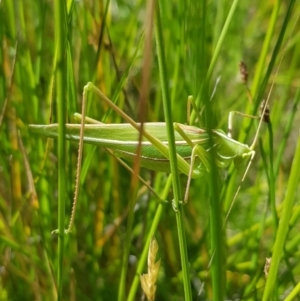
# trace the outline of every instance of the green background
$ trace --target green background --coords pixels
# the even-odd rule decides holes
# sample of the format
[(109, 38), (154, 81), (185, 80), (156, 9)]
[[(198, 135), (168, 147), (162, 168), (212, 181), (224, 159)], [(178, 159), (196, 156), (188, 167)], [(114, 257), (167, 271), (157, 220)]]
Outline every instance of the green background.
[[(300, 5), (292, 1), (199, 1), (79, 1), (18, 1), (2, 0), (0, 4), (1, 65), (0, 80), (0, 266), (0, 300), (140, 300), (142, 292), (138, 282), (133, 283), (143, 250), (148, 251), (146, 240), (151, 238), (150, 228), (156, 221), (159, 225), (154, 233), (159, 245), (158, 256), (161, 261), (157, 282), (156, 300), (235, 300), (272, 300), (285, 300), (296, 300), (300, 272), (299, 257), (299, 179), (300, 167), (292, 169), (299, 155), (296, 148), (299, 137), (299, 114), (297, 107), (299, 96), (299, 22), (295, 24)], [(225, 227), (213, 237), (210, 223), (222, 224), (246, 169), (235, 170), (234, 166), (218, 171), (215, 178), (208, 175), (192, 181), (188, 204), (181, 208), (188, 260), (190, 293), (183, 280), (176, 219), (172, 204), (172, 189), (167, 191), (162, 204), (140, 182), (131, 190), (131, 174), (103, 149), (85, 145), (78, 206), (73, 231), (61, 241), (50, 231), (68, 226), (73, 200), (78, 144), (66, 142), (65, 160), (58, 149), (57, 141), (29, 133), (28, 124), (50, 124), (64, 119), (75, 124), (74, 113), (80, 112), (83, 88), (90, 80), (136, 121), (140, 120), (139, 106), (142, 95), (146, 95), (145, 120), (149, 122), (164, 121), (162, 91), (167, 90), (170, 96), (173, 122), (187, 123), (187, 96), (193, 95), (202, 114), (195, 126), (207, 128), (220, 128), (227, 132), (228, 112), (237, 111), (259, 116), (259, 106), (274, 84), (270, 100), (270, 125), (263, 124), (256, 147), (256, 156), (242, 185)], [(124, 122), (119, 116), (110, 110), (94, 95), (90, 95), (87, 116), (108, 123)], [(251, 146), (258, 124), (236, 116), (233, 125), (233, 138)], [(162, 83), (155, 34), (159, 6), (167, 81)], [(140, 174), (162, 196), (168, 175), (141, 169)], [(275, 259), (274, 270), (267, 285), (264, 272), (265, 258), (271, 256), (275, 249), (283, 256), (280, 262)], [(212, 251), (210, 246), (220, 239), (222, 264), (208, 269)], [(249, 76), (247, 86), (240, 79), (239, 64), (241, 60), (247, 64)], [(120, 277), (125, 270), (121, 260), (126, 249), (130, 253), (125, 280)], [(211, 206), (211, 187), (218, 187), (218, 208)], [(135, 209), (130, 214), (132, 229), (129, 234), (128, 215), (129, 203)], [(186, 186), (187, 176), (180, 175), (181, 191)], [(159, 222), (153, 219), (158, 209), (162, 210)], [(277, 77), (276, 70), (285, 48), (285, 52)], [(211, 216), (217, 210), (220, 214), (217, 222)], [(149, 17), (152, 5), (154, 6), (154, 18)], [(280, 217), (284, 228), (277, 227)], [(229, 26), (223, 33), (226, 20)], [(148, 272), (144, 263), (142, 272)]]

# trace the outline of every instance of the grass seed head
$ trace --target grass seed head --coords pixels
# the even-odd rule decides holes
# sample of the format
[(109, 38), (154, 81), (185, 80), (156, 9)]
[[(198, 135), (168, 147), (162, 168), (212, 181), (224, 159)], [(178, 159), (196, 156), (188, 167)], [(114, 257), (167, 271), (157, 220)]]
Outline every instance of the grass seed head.
[(146, 274), (140, 275), (140, 279), (142, 288), (144, 293), (147, 297), (148, 301), (150, 301), (155, 300), (156, 284), (156, 282), (160, 265), (160, 259), (156, 262), (155, 262), (158, 249), (159, 248), (157, 242), (155, 238), (153, 238), (150, 243), (148, 255), (148, 274)]

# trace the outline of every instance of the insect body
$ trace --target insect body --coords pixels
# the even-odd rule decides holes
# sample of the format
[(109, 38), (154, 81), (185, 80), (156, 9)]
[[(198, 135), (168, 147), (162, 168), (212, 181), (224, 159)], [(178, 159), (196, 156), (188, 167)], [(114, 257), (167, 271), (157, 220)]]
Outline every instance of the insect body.
[[(79, 141), (79, 151), (73, 210), (75, 213), (79, 190), (79, 176), (81, 167), (82, 149), (83, 142), (101, 145), (112, 150), (116, 156), (132, 162), (134, 161), (137, 155), (138, 142), (140, 133), (142, 133), (140, 160), (141, 166), (152, 170), (170, 172), (170, 162), (167, 132), (165, 123), (144, 123), (143, 127), (134, 121), (118, 107), (93, 84), (90, 81), (84, 88), (83, 96), (81, 124), (66, 124), (66, 139)], [(187, 203), (190, 184), (192, 178), (197, 178), (210, 171), (212, 157), (217, 167), (226, 168), (232, 160), (237, 168), (249, 162), (241, 182), (242, 184), (248, 171), (255, 154), (254, 148), (256, 138), (250, 147), (235, 140), (228, 136), (221, 130), (208, 130), (182, 124), (174, 123), (174, 130), (177, 164), (180, 173), (186, 174), (188, 177), (183, 203)], [(85, 124), (85, 116), (87, 96), (87, 91), (93, 91), (110, 107), (120, 115), (128, 123), (120, 124), (104, 124), (94, 120), (92, 122), (95, 124)], [(29, 125), (31, 131), (45, 136), (56, 138), (58, 135), (58, 124), (50, 125)], [(233, 112), (229, 116), (229, 134), (232, 127)], [(70, 232), (74, 219), (74, 215), (72, 215), (70, 225), (67, 232)], [(232, 207), (241, 186), (240, 184), (235, 195), (231, 205)]]
[[(178, 166), (179, 172), (188, 175), (188, 180), (184, 200), (187, 201), (191, 178), (198, 178), (211, 168), (209, 151), (213, 150), (215, 164), (220, 168), (226, 168), (232, 160), (237, 168), (238, 168), (250, 159), (246, 173), (255, 154), (253, 147), (239, 142), (229, 137), (221, 130), (207, 130), (174, 122), (175, 136), (175, 143), (177, 155)], [(111, 107), (125, 119), (129, 123), (121, 124), (108, 124), (98, 123), (85, 125), (83, 117), (81, 124), (66, 124), (66, 138), (70, 140), (75, 140), (103, 146), (112, 150), (117, 156), (133, 162), (137, 155), (136, 151), (138, 146), (139, 134), (141, 130), (141, 125), (135, 122), (106, 97), (102, 92), (91, 83), (89, 83), (85, 86), (83, 98), (83, 113), (85, 109), (86, 92), (91, 89), (97, 93), (103, 101)], [(167, 172), (170, 172), (168, 141), (165, 123), (145, 123), (143, 126), (140, 158), (141, 166), (151, 170)], [(58, 134), (58, 124), (50, 125), (29, 125), (32, 131), (45, 136), (56, 138)]]
[[(202, 175), (205, 169), (209, 169), (209, 164), (201, 160), (207, 160), (208, 152), (211, 150), (209, 138), (210, 134), (213, 141), (213, 147), (216, 155), (215, 162), (219, 168), (226, 168), (232, 160), (237, 168), (241, 166), (254, 151), (247, 145), (230, 138), (221, 130), (212, 130), (211, 134), (206, 130), (199, 128), (176, 123), (175, 127), (180, 130), (175, 131), (176, 149), (178, 155), (185, 161), (190, 164), (192, 160), (193, 153), (193, 149), (199, 147), (205, 151), (204, 153), (196, 154), (191, 177), (196, 178)], [(135, 161), (136, 155), (136, 150), (138, 146), (138, 134), (137, 130), (127, 123), (123, 124), (100, 124), (86, 124), (84, 130), (84, 142), (109, 148), (119, 157), (123, 158), (131, 162)], [(144, 136), (141, 145), (141, 166), (151, 170), (167, 172), (170, 172), (170, 168), (169, 159), (161, 153), (157, 147), (153, 144)], [(158, 139), (163, 146), (168, 146), (166, 127), (165, 123), (144, 123), (144, 132)], [(50, 125), (30, 125), (31, 131), (41, 135), (53, 138), (57, 138), (58, 134), (58, 124), (52, 124)], [(69, 140), (79, 141), (81, 125), (73, 124), (66, 124), (66, 138)], [(179, 171), (188, 175), (184, 165), (179, 164)], [(181, 131), (184, 133), (182, 138)]]

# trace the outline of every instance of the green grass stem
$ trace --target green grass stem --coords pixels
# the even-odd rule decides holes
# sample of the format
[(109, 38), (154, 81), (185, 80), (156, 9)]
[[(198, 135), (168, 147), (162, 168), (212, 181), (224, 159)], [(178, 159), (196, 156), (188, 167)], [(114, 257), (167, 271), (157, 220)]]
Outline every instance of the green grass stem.
[(155, 31), (157, 51), (159, 66), (163, 105), (164, 109), (164, 115), (167, 128), (168, 141), (170, 158), (170, 162), (172, 178), (174, 199), (173, 201), (173, 208), (175, 212), (177, 225), (179, 245), (183, 278), (184, 294), (186, 300), (192, 300), (189, 270), (189, 266), (185, 233), (183, 222), (183, 206), (179, 203), (183, 201), (180, 186), (176, 155), (174, 131), (172, 116), (171, 101), (167, 80), (167, 73), (163, 33), (162, 28), (162, 20), (164, 17), (161, 13), (160, 3), (158, 4), (156, 14), (156, 24)]
[(65, 64), (67, 44), (66, 21), (66, 2), (57, 0), (55, 3), (55, 48), (57, 53), (56, 72), (55, 82), (56, 86), (57, 104), (57, 113), (59, 126), (58, 131), (59, 135), (57, 152), (58, 156), (58, 247), (57, 286), (58, 301), (63, 299), (63, 279), (65, 271), (63, 267), (64, 254), (65, 228), (66, 180), (66, 141), (65, 134), (66, 112), (66, 95), (65, 91), (66, 83), (66, 64)]

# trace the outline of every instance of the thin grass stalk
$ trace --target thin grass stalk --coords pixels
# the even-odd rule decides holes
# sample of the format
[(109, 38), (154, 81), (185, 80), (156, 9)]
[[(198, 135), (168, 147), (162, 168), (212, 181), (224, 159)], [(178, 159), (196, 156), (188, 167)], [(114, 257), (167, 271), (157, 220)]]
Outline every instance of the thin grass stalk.
[(66, 58), (66, 5), (65, 1), (56, 0), (54, 4), (55, 18), (55, 47), (57, 55), (56, 83), (57, 107), (57, 113), (59, 126), (58, 131), (58, 206), (58, 265), (57, 272), (58, 300), (62, 300), (63, 296), (63, 268), (64, 246), (65, 216), (66, 181), (66, 143), (65, 134), (66, 98), (65, 92), (66, 72), (65, 60)]
[[(252, 84), (251, 89), (251, 93), (253, 96), (254, 102), (254, 106), (249, 101), (245, 113), (248, 114), (255, 115), (263, 99), (263, 94), (264, 94), (275, 64), (277, 56), (280, 52), (282, 43), (286, 30), (288, 23), (290, 20), (293, 7), (294, 3), (294, 0), (291, 0), (285, 15), (285, 18), (282, 24), (280, 32), (269, 63), (265, 75), (261, 80), (264, 67), (259, 65), (262, 64), (266, 61), (267, 54), (263, 53), (269, 48), (271, 42), (270, 39), (269, 34), (274, 32), (274, 28), (276, 25), (278, 14), (277, 1), (274, 7), (262, 50), (259, 61), (257, 70), (255, 72), (255, 77)], [(254, 119), (245, 119), (243, 125), (243, 129), (240, 133), (238, 140), (244, 142), (245, 142), (250, 129), (254, 123)], [(258, 88), (256, 85), (256, 81), (259, 81)]]
[[(133, 281), (128, 297), (128, 301), (132, 301), (136, 299), (135, 298), (136, 292), (139, 287), (140, 281), (139, 275), (143, 272), (147, 258), (148, 251), (151, 239), (155, 234), (162, 215), (165, 207), (164, 204), (160, 203), (157, 208), (155, 215), (152, 222), (150, 230), (147, 236), (141, 256), (137, 267), (136, 274)], [(172, 180), (172, 178), (170, 174), (161, 197), (162, 200), (166, 199), (168, 195), (171, 186)]]
[(271, 206), (273, 217), (274, 226), (274, 230), (275, 234), (277, 232), (278, 222), (278, 218), (276, 208), (275, 184), (274, 163), (274, 147), (273, 149), (274, 143), (273, 144), (274, 138), (271, 120), (269, 123), (268, 121), (269, 139), (269, 148), (270, 152), (269, 157), (269, 201)]
[(229, 28), (230, 24), (233, 19), (234, 14), (236, 10), (239, 0), (234, 0), (234, 1), (231, 6), (230, 10), (226, 19), (224, 25), (217, 43), (207, 72), (207, 77), (206, 75), (207, 82), (209, 82), (216, 64), (218, 58), (225, 38)]
[[(263, 80), (261, 80), (264, 68), (263, 67), (266, 59), (267, 53), (266, 53), (269, 48), (271, 39), (271, 33), (273, 33), (277, 18), (281, 0), (276, 2), (273, 8), (272, 15), (270, 20), (268, 30), (264, 42), (257, 67), (255, 73), (255, 77), (252, 84), (251, 89), (251, 93), (253, 97), (256, 107), (254, 108), (252, 103), (248, 102), (245, 112), (246, 114), (250, 114), (251, 111), (254, 116), (261, 99), (260, 95), (263, 93), (273, 68), (277, 55), (279, 51), (282, 39), (281, 41), (280, 37), (277, 42), (276, 46), (273, 52), (272, 58), (265, 76)], [(234, 192), (234, 186), (236, 182), (236, 169), (232, 166), (229, 171), (229, 173), (231, 176), (227, 185), (227, 193), (225, 201), (225, 210), (227, 210), (232, 200), (232, 192)], [(242, 130), (239, 132), (238, 141), (245, 142), (250, 129), (254, 123), (253, 124), (253, 119), (248, 119), (244, 118), (242, 126)], [(263, 81), (264, 85), (261, 85)], [(258, 87), (258, 82), (259, 84), (259, 90)]]
[[(233, 18), (239, 0), (234, 0), (225, 22), (221, 33), (216, 45), (216, 47), (213, 54), (206, 76), (205, 83), (202, 85), (207, 85), (209, 82), (211, 78), (214, 69), (221, 50), (221, 48), (229, 28), (229, 26)], [(195, 110), (193, 110), (191, 116), (191, 124), (194, 124), (197, 116)], [(196, 101), (197, 106), (199, 106), (199, 98), (197, 98)]]
[[(142, 253), (141, 257), (139, 261), (134, 279), (130, 289), (129, 294), (127, 300), (130, 301), (136, 300), (136, 293), (138, 289), (140, 286), (140, 275), (142, 274), (147, 258), (147, 253), (145, 250), (149, 249), (149, 247), (151, 239), (151, 235), (155, 234), (162, 215), (165, 207), (164, 204), (160, 203), (157, 209), (151, 225), (151, 228), (147, 236)], [(170, 189), (170, 184), (166, 186)], [(170, 191), (168, 190), (167, 194)]]
[[(209, 199), (210, 205), (209, 209), (210, 221), (210, 230), (211, 252), (212, 259), (211, 264), (212, 287), (213, 300), (224, 300), (225, 292), (225, 268), (224, 263), (225, 259), (224, 248), (224, 238), (222, 226), (222, 206), (220, 206), (220, 181), (218, 172), (214, 157), (212, 136), (210, 140), (212, 150), (210, 153), (210, 157), (211, 171), (209, 175)], [(228, 31), (229, 25), (232, 20), (238, 2), (236, 0), (232, 5), (219, 39), (208, 69), (204, 82), (201, 87), (200, 94), (200, 99), (204, 102), (205, 110), (204, 122), (206, 127), (210, 129), (214, 128), (213, 119), (214, 112), (210, 100), (210, 94), (209, 83), (222, 46), (226, 35)], [(196, 116), (195, 111), (193, 111), (195, 117)], [(194, 122), (192, 118), (192, 123)]]
[(284, 300), (285, 301), (290, 301), (297, 300), (298, 295), (299, 297), (300, 287), (300, 282), (298, 282), (298, 283), (289, 294)]
[[(226, 258), (224, 252), (225, 247), (224, 242), (222, 214), (222, 207), (220, 204), (220, 186), (221, 186), (218, 169), (215, 163), (215, 157), (216, 155), (213, 148), (214, 142), (212, 137), (210, 134), (210, 146), (209, 159), (211, 170), (208, 175), (209, 181), (209, 199), (210, 207), (209, 205), (210, 226), (211, 256), (211, 268), (212, 286), (213, 300), (223, 301), (225, 296), (225, 267), (224, 262)], [(208, 129), (213, 129), (213, 112), (211, 103), (209, 100), (208, 85), (204, 85), (202, 91), (202, 99), (208, 100), (205, 103), (205, 107), (206, 125)]]
[[(283, 138), (280, 143), (277, 156), (274, 163), (275, 177), (279, 176), (278, 175), (284, 152), (285, 149), (292, 130), (292, 125), (293, 127), (295, 117), (300, 100), (300, 88), (298, 88), (295, 94), (290, 117), (287, 122), (285, 126), (283, 137)], [(298, 50), (300, 47), (300, 42), (299, 45)]]
[[(299, 55), (300, 49), (300, 44), (298, 43), (293, 47), (295, 48), (290, 48), (292, 41), (291, 42), (287, 49), (287, 57), (291, 56), (292, 57), (289, 63), (288, 71), (285, 71), (286, 83), (285, 88), (282, 94), (283, 96), (280, 102), (277, 102), (276, 114), (272, 114), (272, 120), (273, 124), (278, 124), (282, 118), (282, 113), (290, 101), (289, 91), (293, 85), (293, 82), (296, 76), (296, 71), (299, 65), (299, 61), (300, 59)], [(284, 149), (286, 145), (287, 139), (291, 130), (290, 126), (293, 122), (295, 116), (295, 112), (298, 111), (294, 108), (291, 111), (291, 118), (288, 119), (287, 125), (284, 131), (287, 134), (284, 134), (284, 138), (280, 141), (278, 153), (274, 162), (274, 166), (275, 178), (277, 176), (282, 159)], [(297, 103), (294, 99), (294, 106)], [(293, 20), (293, 17), (289, 18)]]
[(130, 186), (129, 207), (129, 212), (127, 226), (124, 255), (122, 261), (122, 269), (119, 288), (118, 300), (120, 301), (125, 298), (125, 287), (127, 275), (129, 254), (130, 249), (131, 245), (131, 236), (133, 227), (134, 219), (134, 207), (135, 203), (132, 198), (136, 199), (138, 186), (138, 176), (140, 168), (141, 156), (140, 158), (143, 127), (143, 124), (145, 120), (146, 110), (146, 102), (148, 98), (149, 90), (149, 84), (151, 65), (151, 56), (153, 24), (154, 7), (155, 1), (149, 1), (147, 7), (147, 17), (145, 23), (145, 36), (144, 57), (142, 77), (142, 87), (140, 96), (139, 117), (141, 126), (141, 130), (139, 134), (139, 144), (136, 151), (137, 155), (134, 164), (133, 169), (134, 173), (133, 173)]
[(187, 36), (186, 38), (186, 25), (185, 21), (187, 17), (186, 15), (189, 5), (186, 1), (178, 1), (177, 3), (178, 15), (179, 17), (177, 21), (177, 30), (172, 30), (172, 38), (168, 41), (170, 44), (170, 40), (175, 40), (178, 42), (174, 46), (173, 55), (174, 53), (174, 65), (171, 71), (171, 75), (170, 77), (172, 82), (171, 97), (171, 103), (173, 110), (173, 114), (177, 114), (175, 113), (179, 111), (175, 109), (177, 105), (178, 101), (178, 93), (180, 90), (180, 85), (182, 81), (182, 62), (185, 61), (185, 54), (186, 48), (185, 48)]
[(9, 0), (6, 0), (2, 1), (1, 5), (3, 5), (3, 13), (4, 11), (6, 16), (5, 20), (6, 24), (6, 28), (8, 29), (8, 36), (13, 40), (15, 40), (16, 36), (16, 31), (17, 33), (16, 27), (14, 11), (15, 11), (14, 2)]
[(283, 203), (283, 209), (275, 242), (273, 248), (273, 252), (271, 264), (270, 269), (265, 288), (262, 301), (270, 300), (274, 291), (274, 287), (277, 277), (278, 270), (280, 261), (283, 251), (284, 246), (289, 229), (290, 217), (291, 219), (293, 205), (296, 191), (299, 184), (300, 176), (300, 168), (299, 170), (300, 162), (300, 137), (298, 134), (298, 139), (289, 179), (286, 196)]
[[(252, 94), (255, 98), (261, 84), (261, 80), (263, 72), (265, 68), (265, 63), (272, 37), (273, 37), (274, 30), (278, 16), (280, 7), (282, 0), (278, 0), (273, 4), (273, 8), (271, 17), (269, 25), (264, 41), (258, 62), (258, 63), (252, 85), (251, 90)], [(251, 107), (250, 110), (245, 112), (251, 112)], [(249, 103), (248, 108), (250, 105)]]
[(131, 185), (129, 195), (129, 206), (128, 204), (129, 211), (127, 219), (126, 230), (125, 240), (124, 241), (122, 261), (121, 270), (121, 274), (119, 283), (118, 294), (118, 301), (126, 300), (125, 299), (125, 292), (126, 292), (125, 288), (127, 275), (129, 254), (131, 245), (132, 244), (130, 244), (132, 231), (134, 222), (134, 208), (136, 201), (138, 187), (137, 186), (132, 186), (133, 178), (131, 181)]
[[(259, 139), (259, 148), (265, 171), (266, 169), (266, 174), (268, 182), (269, 193), (268, 202), (266, 208), (266, 210), (268, 210), (270, 205), (271, 209), (273, 218), (273, 225), (274, 233), (278, 232), (277, 231), (278, 223), (278, 219), (275, 200), (275, 180), (273, 162), (274, 155), (273, 138), (273, 132), (271, 120), (268, 120), (269, 140), (269, 151), (267, 155), (265, 151), (264, 151), (262, 139)], [(262, 232), (260, 232), (259, 238), (264, 233)], [(262, 225), (263, 227), (263, 223), (262, 221)]]
[[(282, 25), (280, 33), (269, 64), (264, 78), (261, 82), (261, 85), (258, 92), (256, 89), (251, 88), (251, 93), (254, 97), (255, 107), (253, 107), (253, 104), (249, 104), (246, 109), (245, 113), (251, 113), (251, 115), (255, 115), (258, 107), (263, 96), (262, 96), (264, 92), (269, 79), (273, 69), (278, 54), (279, 54), (282, 42), (285, 32), (288, 23), (291, 17), (292, 8), (295, 0), (291, 0)], [(236, 182), (236, 170), (233, 165), (229, 171), (230, 176), (228, 184), (226, 186), (226, 190), (225, 207), (226, 211), (228, 207), (232, 200), (232, 192), (235, 192), (234, 186)], [(246, 143), (246, 138), (250, 131), (250, 129), (254, 123), (254, 119), (244, 118), (241, 129), (237, 140)], [(273, 18), (270, 22), (268, 31), (272, 31), (272, 28), (275, 26)], [(257, 95), (253, 94), (253, 89), (256, 94)], [(250, 105), (252, 109), (249, 108)], [(260, 76), (261, 75), (255, 75)]]
[(211, 271), (212, 277), (213, 299), (216, 300), (223, 301), (225, 296), (225, 267), (224, 263), (225, 259), (224, 249), (225, 249), (222, 221), (222, 206), (220, 206), (220, 186), (218, 172), (217, 167), (214, 161), (214, 151), (211, 154), (211, 168), (209, 185), (210, 191), (210, 230), (211, 240), (212, 260)]
[(165, 120), (166, 124), (170, 157), (170, 163), (172, 178), (174, 199), (173, 204), (176, 215), (177, 227), (181, 259), (185, 300), (192, 300), (192, 297), (189, 274), (189, 267), (187, 249), (184, 225), (183, 224), (183, 209), (179, 202), (182, 200), (180, 188), (179, 175), (177, 165), (174, 131), (172, 119), (171, 100), (169, 94), (169, 90), (167, 82), (167, 72), (164, 49), (164, 45), (162, 29), (162, 16), (160, 12), (160, 1), (157, 6), (156, 17), (156, 22), (155, 33), (158, 59), (163, 103)]
[[(30, 54), (29, 49), (24, 52), (24, 53), (24, 58), (26, 62), (26, 66), (28, 86), (31, 91), (35, 91), (36, 87), (36, 79), (33, 68), (31, 59), (30, 58)], [(26, 36), (27, 31), (24, 13), (23, 1), (22, 3), (19, 3), (19, 10), (20, 26), (21, 28), (19, 34), (22, 35)], [(35, 93), (32, 93), (32, 104), (31, 109), (32, 115), (35, 119), (38, 114), (38, 110), (37, 103), (38, 105), (38, 100)]]

